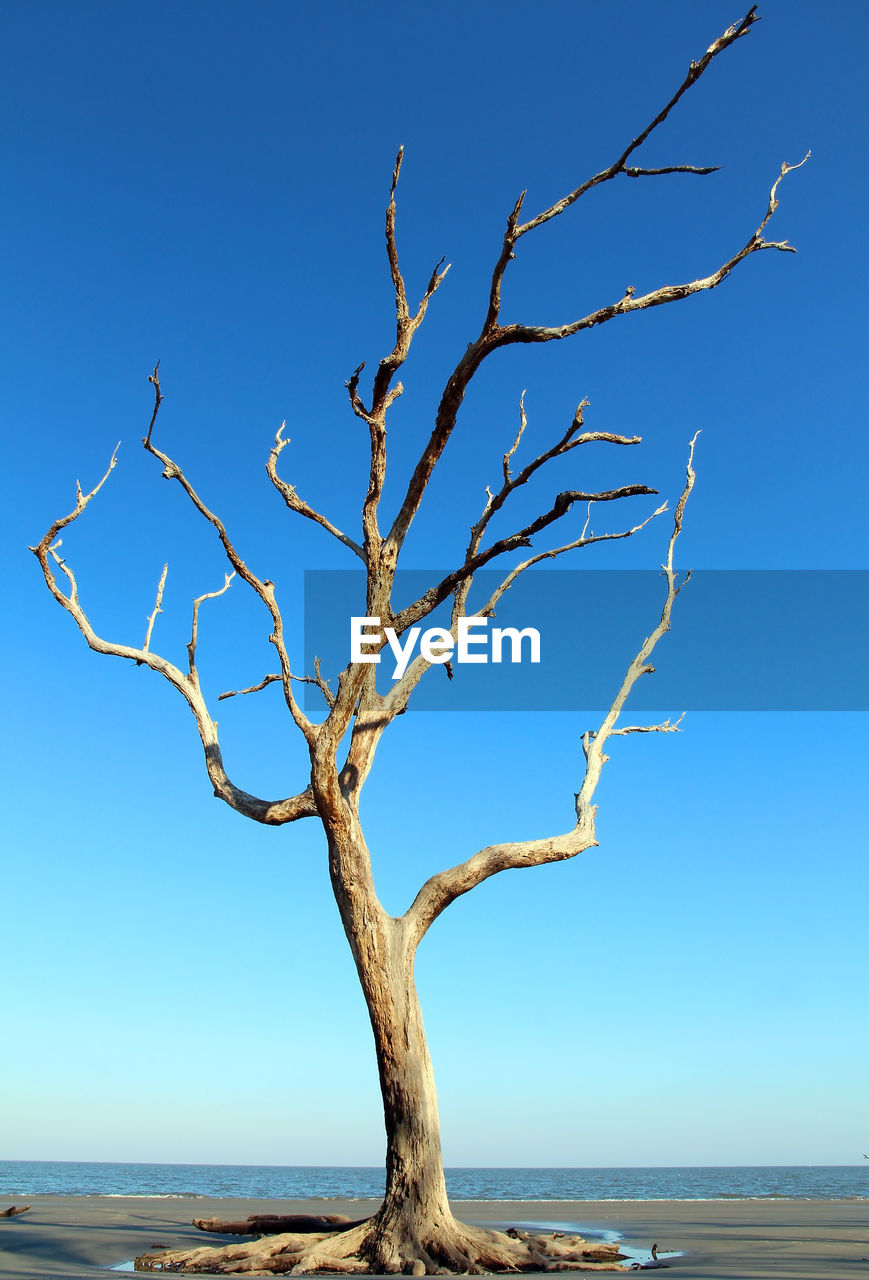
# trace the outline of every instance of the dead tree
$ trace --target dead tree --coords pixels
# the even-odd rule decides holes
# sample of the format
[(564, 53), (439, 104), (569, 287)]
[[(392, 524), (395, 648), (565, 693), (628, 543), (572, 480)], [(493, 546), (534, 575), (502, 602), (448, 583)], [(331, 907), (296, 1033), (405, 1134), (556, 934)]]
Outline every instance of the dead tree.
[[(155, 621), (162, 608), (165, 568), (142, 645), (123, 644), (98, 635), (83, 607), (73, 571), (61, 552), (61, 535), (91, 504), (116, 462), (88, 494), (78, 488), (74, 510), (53, 522), (35, 548), (49, 591), (74, 619), (91, 649), (148, 667), (175, 687), (193, 714), (214, 794), (243, 816), (273, 826), (314, 818), (324, 827), (332, 887), (370, 1015), (382, 1092), (387, 1142), (385, 1199), (373, 1219), (340, 1232), (286, 1233), (216, 1249), (179, 1251), (138, 1259), (140, 1269), (273, 1272), (319, 1270), (426, 1273), (619, 1265), (593, 1258), (571, 1237), (553, 1240), (476, 1229), (455, 1220), (447, 1203), (434, 1080), (414, 980), (414, 953), (427, 930), (453, 901), (498, 872), (569, 859), (596, 845), (594, 795), (605, 762), (608, 740), (620, 734), (675, 731), (677, 724), (621, 725), (623, 707), (669, 623), (680, 583), (674, 570), (674, 549), (694, 480), (692, 440), (685, 484), (674, 511), (665, 564), (666, 593), (660, 618), (635, 655), (600, 727), (582, 737), (585, 765), (568, 831), (543, 838), (491, 845), (426, 880), (403, 915), (391, 917), (380, 903), (359, 815), (360, 796), (382, 735), (407, 704), (430, 663), (419, 655), (385, 696), (376, 691), (374, 665), (351, 661), (332, 691), (319, 672), (303, 677), (292, 671), (275, 584), (248, 565), (223, 521), (200, 496), (182, 468), (154, 438), (162, 395), (157, 368), (150, 377), (156, 399), (144, 446), (219, 536), (229, 568), (223, 586), (195, 599), (186, 662), (182, 667), (152, 649)], [(587, 514), (593, 505), (652, 495), (656, 490), (635, 482), (601, 492), (573, 489), (560, 493), (545, 511), (505, 536), (493, 537), (490, 527), (514, 494), (552, 460), (590, 445), (636, 446), (641, 438), (585, 428), (585, 401), (549, 445), (521, 467), (516, 460), (526, 422), (522, 404), (519, 431), (503, 456), (501, 482), (487, 496), (460, 562), (412, 603), (395, 608), (392, 590), (404, 543), (456, 424), (465, 393), (481, 365), (501, 347), (563, 340), (628, 314), (663, 306), (715, 288), (752, 254), (769, 249), (793, 253), (789, 243), (764, 238), (788, 164), (782, 164), (756, 231), (709, 275), (637, 295), (633, 290), (577, 319), (553, 326), (501, 320), (502, 283), (522, 241), (604, 183), (674, 174), (708, 175), (714, 168), (679, 163), (656, 169), (636, 165), (635, 154), (719, 55), (748, 33), (756, 19), (754, 7), (710, 45), (652, 121), (611, 162), (548, 208), (523, 221), (524, 191), (511, 209), (494, 265), (481, 331), (466, 347), (445, 382), (430, 437), (422, 448), (395, 515), (383, 521), (387, 416), (403, 389), (397, 376), (448, 268), (439, 262), (415, 308), (409, 301), (396, 241), (396, 192), (403, 157), (398, 150), (386, 214), (386, 246), (395, 300), (395, 341), (364, 392), (362, 364), (346, 382), (350, 407), (370, 435), (370, 465), (361, 510), (361, 532), (352, 537), (307, 503), (279, 473), (279, 460), (288, 442), (280, 428), (266, 463), (269, 479), (291, 512), (316, 523), (362, 563), (366, 577), (365, 613), (402, 635), (451, 598), (451, 633), (455, 638), (477, 569), (504, 564), (503, 579), (475, 615), (488, 617), (511, 584), (535, 564), (603, 541), (631, 537), (666, 510), (666, 503), (625, 522), (618, 531), (594, 533)], [(266, 800), (243, 790), (228, 776), (196, 666), (198, 616), (203, 601), (223, 594), (236, 576), (259, 598), (268, 616), (278, 668), (241, 693), (280, 683), (288, 713), (307, 746), (311, 767), (297, 794)], [(532, 541), (573, 516), (575, 507), (585, 512), (572, 531), (514, 563), (504, 558), (532, 547)], [(322, 720), (309, 718), (298, 696), (300, 679), (317, 684), (325, 702)]]

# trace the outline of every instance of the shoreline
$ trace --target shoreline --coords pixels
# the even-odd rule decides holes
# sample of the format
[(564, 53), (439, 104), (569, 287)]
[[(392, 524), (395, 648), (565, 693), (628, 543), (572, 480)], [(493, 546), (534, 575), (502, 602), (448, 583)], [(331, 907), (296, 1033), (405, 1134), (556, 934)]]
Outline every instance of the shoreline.
[[(618, 1232), (626, 1245), (646, 1251), (656, 1241), (661, 1252), (680, 1250), (684, 1255), (667, 1261), (678, 1280), (851, 1280), (869, 1275), (869, 1201), (857, 1199), (818, 1200), (763, 1198), (734, 1200), (549, 1201), (452, 1200), (457, 1218), (502, 1227), (525, 1223), (571, 1223), (590, 1232)], [(0, 1221), (0, 1280), (51, 1277), (55, 1280), (91, 1280), (137, 1255), (160, 1247), (183, 1248), (241, 1239), (205, 1234), (192, 1226), (193, 1216), (246, 1216), (250, 1213), (347, 1213), (351, 1218), (376, 1211), (377, 1199), (251, 1199), (207, 1197), (83, 1195), (79, 1196), (42, 1195), (15, 1199), (32, 1206), (29, 1213)]]
[[(720, 1204), (724, 1205), (755, 1204), (869, 1204), (869, 1196), (862, 1195), (829, 1197), (768, 1195), (748, 1196), (728, 1196), (656, 1197), (601, 1197), (569, 1200), (565, 1199), (519, 1197), (478, 1197), (471, 1199), (449, 1196), (451, 1205), (497, 1205), (501, 1206), (526, 1205), (645, 1205)], [(246, 1205), (250, 1203), (335, 1206), (380, 1203), (379, 1199), (367, 1196), (271, 1197), (241, 1196), (217, 1196), (201, 1193), (141, 1193), (107, 1192), (65, 1193), (14, 1193), (0, 1193), (0, 1201), (20, 1202), (44, 1200), (96, 1201), (103, 1200), (161, 1200)]]

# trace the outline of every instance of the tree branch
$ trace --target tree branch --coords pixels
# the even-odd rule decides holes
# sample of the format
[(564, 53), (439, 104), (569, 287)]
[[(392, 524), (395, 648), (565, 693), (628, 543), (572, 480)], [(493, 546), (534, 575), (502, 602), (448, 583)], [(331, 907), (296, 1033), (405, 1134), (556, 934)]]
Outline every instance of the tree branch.
[[(312, 684), (316, 685), (323, 694), (326, 701), (330, 707), (334, 705), (335, 698), (327, 682), (321, 675), (321, 659), (315, 658), (314, 662), (315, 670), (315, 677), (291, 675), (291, 679), (297, 683)], [(273, 683), (282, 681), (283, 677), (280, 673), (273, 673), (265, 676), (259, 683), (243, 689), (226, 691), (218, 696), (218, 701), (225, 700), (233, 697), (259, 692)]]
[[(229, 778), (224, 768), (215, 722), (211, 719), (197, 680), (145, 646), (138, 648), (106, 640), (96, 633), (79, 600), (78, 587), (74, 573), (59, 553), (62, 543), (57, 533), (78, 518), (102, 487), (115, 465), (117, 449), (104, 476), (86, 496), (77, 483), (76, 505), (69, 514), (54, 521), (38, 544), (29, 548), (38, 558), (48, 588), (59, 604), (72, 616), (88, 645), (94, 652), (123, 658), (148, 667), (162, 676), (183, 696), (193, 714), (204, 750), (206, 766), (216, 796), (245, 816), (268, 825), (281, 825), (304, 817), (317, 816), (318, 812), (310, 789), (280, 801), (263, 800), (236, 787)], [(68, 593), (63, 591), (57, 580), (52, 565), (60, 569), (68, 583)]]
[[(714, 287), (749, 252), (765, 247), (790, 248), (784, 245), (752, 244), (722, 268), (719, 278), (658, 290), (626, 308), (620, 304), (600, 310), (582, 321), (556, 329), (521, 325), (501, 326), (499, 322), (503, 276), (521, 237), (562, 213), (588, 191), (628, 170), (627, 160), (667, 117), (672, 109), (718, 55), (746, 33), (757, 19), (755, 4), (740, 22), (732, 25), (709, 48), (699, 61), (691, 63), (686, 78), (648, 126), (625, 147), (618, 159), (525, 224), (518, 222), (526, 192), (520, 194), (508, 218), (500, 254), (493, 270), (488, 309), (479, 337), (469, 345), (446, 384), (438, 410), (435, 426), (410, 479), (404, 499), (386, 541), (387, 560), (394, 565), (425, 492), (432, 473), (452, 433), (467, 387), (483, 360), (497, 348), (515, 342), (545, 341), (565, 336), (600, 323), (625, 310), (634, 310), (676, 300), (702, 288)], [(650, 176), (659, 172), (705, 173), (707, 169), (678, 165), (659, 170), (634, 169), (629, 176)]]
[[(496, 604), (519, 576), (534, 565), (546, 559), (554, 559), (565, 553), (600, 542), (623, 539), (638, 533), (655, 518), (667, 511), (666, 501), (640, 523), (629, 529), (614, 533), (598, 534), (589, 531), (591, 504), (580, 538), (556, 548), (539, 553), (515, 566), (495, 590), (483, 606), (474, 610), (474, 616), (481, 617), (493, 616)], [(410, 664), (405, 673), (382, 700), (380, 714), (384, 726), (405, 710), (414, 689), (431, 665), (419, 654)], [(466, 601), (470, 582), (469, 578), (456, 589), (449, 630), (455, 642), (458, 635), (458, 620), (467, 615)]]
[(396, 158), (393, 171), (386, 217), (386, 244), (391, 276), (395, 291), (395, 302), (398, 327), (409, 318), (409, 314), (405, 284), (399, 266), (398, 253), (395, 235), (396, 201), (395, 196), (405, 149), (400, 145)]
[(516, 452), (527, 425), (527, 418), (524, 405), (525, 390), (523, 389), (520, 398), (519, 406), (520, 416), (520, 424), (512, 445), (508, 451), (504, 454), (502, 462), (504, 482), (504, 487), (509, 486), (512, 479), (511, 469), (509, 464), (512, 457)]
[(168, 571), (168, 561), (163, 567), (157, 590), (154, 609), (148, 620), (147, 630), (143, 648), (146, 652), (148, 650), (155, 620), (157, 615), (163, 612), (162, 607), (162, 598)]
[(195, 663), (195, 655), (198, 636), (198, 614), (201, 603), (208, 599), (216, 598), (222, 595), (228, 590), (235, 575), (234, 573), (225, 574), (225, 582), (223, 587), (215, 591), (206, 593), (194, 599), (193, 604), (191, 632), (191, 638), (187, 646), (189, 671), (190, 679), (199, 685), (199, 678)]
[(681, 98), (699, 79), (714, 59), (738, 39), (747, 34), (751, 26), (759, 19), (756, 13), (757, 5), (753, 5), (744, 18), (727, 29), (707, 50), (700, 60), (691, 62), (688, 73), (674, 94), (643, 131), (632, 140), (618, 158), (609, 166), (585, 181), (567, 195), (526, 223), (516, 227), (514, 241), (562, 213), (590, 190), (622, 173), (632, 176), (653, 176), (675, 172), (684, 172), (705, 175), (716, 171), (718, 167), (671, 166), (661, 169), (626, 169), (626, 161), (668, 117), (671, 111)]
[(774, 242), (764, 239), (763, 233), (778, 206), (777, 189), (784, 175), (804, 165), (811, 153), (807, 153), (803, 160), (794, 165), (782, 164), (781, 170), (772, 187), (766, 213), (758, 227), (743, 247), (709, 276), (681, 284), (661, 287), (638, 297), (630, 288), (618, 302), (599, 309), (574, 322), (558, 326), (531, 326), (516, 324), (499, 327), (494, 345), (501, 346), (516, 342), (531, 343), (559, 340), (608, 321), (614, 317), (684, 299), (696, 293), (717, 287), (743, 260), (755, 252), (767, 249), (795, 253), (796, 249), (785, 241)]
[(274, 444), (266, 464), (266, 471), (273, 485), (282, 496), (289, 509), (318, 524), (365, 562), (366, 557), (362, 547), (342, 532), (325, 517), (314, 509), (297, 494), (295, 487), (284, 481), (277, 473), (277, 461), (284, 448), (290, 443), (290, 439), (284, 439), (282, 434), (286, 426), (285, 420), (277, 431)]
[[(396, 208), (395, 195), (403, 158), (404, 148), (400, 146), (394, 167), (386, 216), (386, 243), (391, 277), (395, 291), (396, 327), (396, 340), (392, 352), (381, 360), (373, 382), (371, 417), (381, 422), (383, 414), (392, 402), (388, 397), (392, 378), (407, 358), (413, 336), (423, 320), (429, 302), (450, 269), (449, 264), (441, 271), (444, 260), (443, 256), (432, 272), (423, 297), (413, 315), (409, 311), (405, 285), (399, 265), (395, 231)], [(397, 388), (393, 400), (400, 392)]]
[(594, 733), (585, 733), (582, 742), (586, 763), (585, 778), (576, 799), (576, 824), (571, 831), (551, 838), (493, 845), (480, 851), (464, 862), (430, 877), (421, 888), (406, 914), (415, 946), (439, 914), (457, 898), (500, 871), (538, 865), (569, 859), (597, 844), (595, 833), (595, 808), (591, 801), (604, 764), (608, 759), (603, 750), (607, 738), (620, 733), (661, 731), (670, 732), (677, 730), (680, 722), (645, 727), (633, 726), (618, 729), (615, 724), (627, 698), (640, 676), (654, 670), (647, 662), (659, 639), (669, 630), (673, 602), (681, 589), (673, 567), (673, 551), (681, 529), (685, 506), (694, 484), (693, 455), (698, 432), (690, 443), (685, 486), (675, 509), (673, 527), (664, 568), (668, 585), (667, 594), (658, 626), (645, 640), (629, 667), (617, 694), (599, 729)]
[[(206, 506), (178, 465), (146, 436), (142, 441), (144, 448), (163, 464), (163, 477), (178, 482), (196, 509), (216, 529), (227, 558), (233, 569), (264, 603), (272, 619), (272, 631), (268, 640), (276, 647), (283, 675), (283, 688), (285, 701), (294, 721), (310, 745), (316, 737), (316, 728), (303, 713), (292, 692), (290, 662), (284, 638), (282, 617), (276, 601), (274, 583), (268, 579), (260, 580), (248, 567), (230, 539), (223, 521)], [(155, 382), (156, 396), (161, 399), (159, 383)]]
[[(639, 485), (595, 495), (572, 492), (559, 495), (552, 509), (509, 538), (500, 540), (483, 552), (479, 550), (483, 534), (491, 518), (504, 504), (512, 492), (525, 483), (548, 461), (586, 443), (599, 442), (632, 445), (640, 442), (640, 436), (628, 437), (603, 431), (581, 431), (586, 400), (579, 404), (569, 427), (555, 444), (532, 460), (515, 477), (511, 472), (510, 461), (527, 426), (523, 392), (520, 398), (520, 424), (512, 445), (502, 458), (503, 484), (496, 495), (487, 488), (487, 501), (481, 516), (472, 529), (463, 565), (448, 575), (416, 601), (393, 617), (391, 624), (399, 633), (429, 614), (452, 593), (454, 599), (449, 630), (456, 640), (459, 619), (467, 614), (467, 599), (476, 570), (496, 556), (530, 543), (530, 535), (566, 514), (575, 501), (588, 500), (588, 514), (579, 538), (532, 556), (513, 568), (492, 594), (485, 606), (474, 611), (476, 616), (489, 616), (500, 598), (523, 572), (537, 563), (598, 542), (622, 539), (632, 536), (667, 509), (665, 502), (643, 521), (618, 533), (596, 534), (589, 532), (591, 508), (595, 500), (610, 500), (640, 492), (655, 492)], [(420, 656), (414, 660), (377, 709), (378, 719), (384, 724), (405, 710), (412, 692), (430, 665)]]
[[(598, 731), (583, 735), (582, 744), (586, 762), (586, 771), (582, 786), (576, 798), (577, 823), (581, 824), (594, 821), (593, 796), (603, 768), (608, 758), (603, 751), (608, 737), (618, 733), (617, 721), (631, 691), (641, 676), (655, 672), (648, 660), (659, 641), (670, 630), (672, 609), (677, 596), (690, 579), (690, 573), (680, 584), (673, 566), (674, 549), (681, 530), (686, 505), (694, 486), (696, 475), (692, 464), (699, 430), (690, 441), (685, 485), (674, 512), (672, 532), (669, 541), (666, 561), (663, 567), (667, 582), (667, 592), (658, 625), (646, 638), (628, 668), (622, 683)], [(671, 731), (681, 723), (681, 718), (674, 726), (666, 720), (663, 726), (654, 726), (644, 729), (630, 726), (627, 731)]]
[[(628, 437), (609, 432), (589, 431), (577, 434), (584, 424), (583, 414), (589, 403), (586, 399), (578, 405), (569, 428), (555, 444), (533, 459), (514, 479), (509, 465), (527, 426), (523, 392), (520, 398), (520, 425), (511, 448), (504, 456), (502, 462), (504, 481), (498, 493), (493, 495), (487, 487), (487, 501), (480, 518), (472, 527), (465, 558), (465, 568), (478, 553), (483, 534), (492, 518), (502, 507), (515, 490), (529, 481), (536, 472), (549, 461), (581, 445), (593, 442), (604, 442), (622, 445), (633, 445), (642, 442), (639, 436)], [(462, 579), (455, 589), (455, 616), (462, 616), (473, 576)], [(529, 564), (538, 561), (536, 556)]]
[[(669, 732), (681, 732), (680, 726), (685, 714), (684, 712), (674, 723), (668, 719), (661, 723), (653, 725), (637, 726), (625, 726), (611, 730), (608, 736), (624, 736), (634, 733)], [(591, 731), (588, 735), (589, 740), (593, 740), (597, 735), (597, 731)]]
[(318, 657), (314, 657), (314, 669), (315, 673), (314, 677), (306, 676), (297, 678), (302, 682), (316, 684), (322, 693), (327, 704), (331, 709), (335, 704), (335, 696), (329, 686), (328, 682), (322, 677), (321, 670), (321, 659)]
[(720, 171), (720, 166), (707, 166), (701, 167), (686, 165), (677, 165), (652, 168), (627, 167), (620, 171), (629, 177), (661, 176), (676, 173), (686, 173), (698, 175), (707, 175)]
[(464, 862), (436, 874), (429, 878), (421, 888), (406, 914), (412, 946), (416, 946), (434, 921), (451, 903), (492, 876), (505, 870), (536, 866), (570, 859), (596, 845), (593, 821), (560, 835), (545, 839), (499, 844), (482, 849)]
[[(400, 633), (429, 614), (459, 586), (473, 576), (475, 572), (500, 555), (531, 545), (532, 536), (564, 517), (577, 502), (607, 502), (638, 495), (655, 495), (658, 491), (645, 485), (634, 484), (596, 493), (581, 491), (565, 491), (557, 495), (552, 507), (520, 530), (493, 543), (487, 548), (472, 555), (460, 566), (423, 594), (418, 600), (395, 615), (393, 626)], [(581, 539), (569, 545), (582, 546)]]
[(613, 533), (597, 534), (588, 531), (592, 503), (589, 503), (589, 512), (581, 535), (578, 539), (547, 551), (541, 552), (515, 566), (492, 594), (484, 607), (479, 612), (479, 616), (490, 616), (496, 605), (505, 592), (510, 588), (519, 576), (534, 565), (548, 559), (554, 559), (568, 552), (601, 542), (624, 539), (633, 536), (642, 530), (654, 519), (667, 511), (667, 503), (664, 502), (644, 520), (629, 529)]
[(225, 700), (237, 696), (246, 695), (260, 691), (267, 687), (273, 683), (282, 681), (283, 677), (280, 673), (275, 673), (271, 674), (267, 674), (259, 683), (242, 689), (226, 691), (218, 695), (218, 701)]
[(151, 438), (152, 431), (158, 415), (163, 399), (159, 379), (159, 365), (160, 361), (158, 360), (155, 365), (153, 372), (148, 376), (148, 381), (154, 386), (155, 392), (155, 402), (145, 439), (149, 442)]
[(413, 316), (409, 310), (405, 283), (400, 267), (395, 230), (396, 214), (395, 195), (405, 149), (399, 147), (392, 176), (385, 228), (387, 254), (395, 296), (396, 336), (393, 351), (379, 362), (372, 389), (371, 408), (366, 408), (358, 392), (359, 379), (365, 363), (360, 364), (346, 384), (353, 412), (368, 424), (370, 443), (369, 483), (362, 510), (365, 557), (369, 565), (369, 608), (373, 607), (373, 595), (382, 589), (379, 571), (382, 542), (377, 516), (385, 482), (386, 464), (386, 413), (403, 391), (401, 382), (392, 385), (392, 380), (407, 358), (414, 334), (424, 319), (428, 304), (449, 270), (449, 264), (442, 271), (443, 257), (438, 263), (432, 273), (422, 300)]

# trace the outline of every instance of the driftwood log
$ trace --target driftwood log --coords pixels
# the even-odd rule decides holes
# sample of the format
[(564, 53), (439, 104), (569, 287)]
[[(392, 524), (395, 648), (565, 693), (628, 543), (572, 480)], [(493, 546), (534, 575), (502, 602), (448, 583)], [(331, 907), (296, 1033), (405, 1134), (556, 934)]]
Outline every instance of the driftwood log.
[(31, 1206), (27, 1205), (18, 1207), (13, 1205), (3, 1210), (0, 1210), (0, 1217), (5, 1218), (9, 1218), (20, 1215), (29, 1211)]
[(362, 1225), (368, 1219), (354, 1220), (342, 1215), (285, 1215), (266, 1214), (249, 1216), (246, 1220), (194, 1219), (193, 1225), (203, 1231), (225, 1234), (254, 1235), (264, 1235), (288, 1233), (303, 1234), (338, 1232)]

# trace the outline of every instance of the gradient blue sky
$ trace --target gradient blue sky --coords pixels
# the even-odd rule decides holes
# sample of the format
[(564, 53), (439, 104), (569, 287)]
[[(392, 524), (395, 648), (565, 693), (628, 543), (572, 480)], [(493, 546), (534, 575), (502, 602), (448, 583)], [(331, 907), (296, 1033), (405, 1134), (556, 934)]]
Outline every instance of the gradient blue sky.
[[(272, 832), (245, 822), (212, 798), (182, 702), (148, 672), (90, 654), (25, 550), (123, 445), (113, 479), (65, 543), (94, 623), (107, 635), (140, 643), (163, 560), (171, 566), (155, 647), (181, 659), (192, 597), (223, 582), (217, 542), (138, 446), (152, 405), (146, 374), (159, 356), (166, 399), (157, 435), (225, 519), (249, 562), (277, 582), (289, 623), (308, 567), (349, 567), (340, 546), (285, 513), (262, 469), (277, 424), (289, 420), (283, 473), (345, 528), (356, 529), (367, 443), (342, 383), (363, 358), (372, 366), (390, 347), (391, 301), (381, 223), (396, 146), (407, 147), (399, 201), (399, 243), (411, 293), (419, 293), (442, 253), (454, 264), (409, 359), (390, 431), (392, 504), (429, 428), (440, 385), (478, 328), (506, 214), (523, 186), (533, 213), (617, 156), (739, 10), (730, 0), (590, 3), (307, 4), (218, 0), (132, 5), (9, 1), (4, 7), (2, 94), (4, 557), (4, 952), (3, 1155), (8, 1158), (379, 1164), (384, 1148), (371, 1034), (328, 884), (322, 839), (312, 822)], [(867, 1146), (865, 715), (692, 713), (682, 736), (618, 741), (599, 794), (599, 849), (571, 863), (498, 878), (454, 905), (424, 942), (417, 967), (441, 1098), (445, 1159), (452, 1164), (852, 1163)], [(562, 432), (580, 396), (589, 396), (588, 426), (643, 434), (643, 449), (582, 458), (582, 484), (645, 482), (677, 494), (689, 436), (703, 427), (682, 561), (709, 568), (866, 568), (865, 285), (867, 6), (767, 0), (761, 24), (717, 62), (643, 153), (643, 164), (721, 163), (717, 176), (612, 183), (522, 245), (505, 290), (506, 318), (561, 323), (622, 294), (708, 273), (745, 241), (760, 219), (781, 161), (813, 160), (786, 180), (772, 232), (800, 253), (755, 255), (718, 291), (548, 347), (499, 353), (482, 371), (407, 550), (407, 567), (448, 563), (457, 552), (514, 427), (519, 391), (527, 387), (528, 450)], [(492, 841), (562, 831), (570, 822), (584, 722), (571, 715), (409, 715), (392, 726), (365, 795), (365, 816), (385, 905), (401, 911), (424, 876)], [(237, 784), (269, 796), (299, 788), (304, 760), (271, 691), (220, 705), (227, 764)], [(202, 680), (211, 693), (254, 682), (272, 665), (263, 615), (238, 587), (202, 611)], [(595, 566), (655, 567), (663, 556), (662, 529), (620, 547), (601, 548)], [(540, 503), (578, 478), (568, 461), (528, 499)]]

